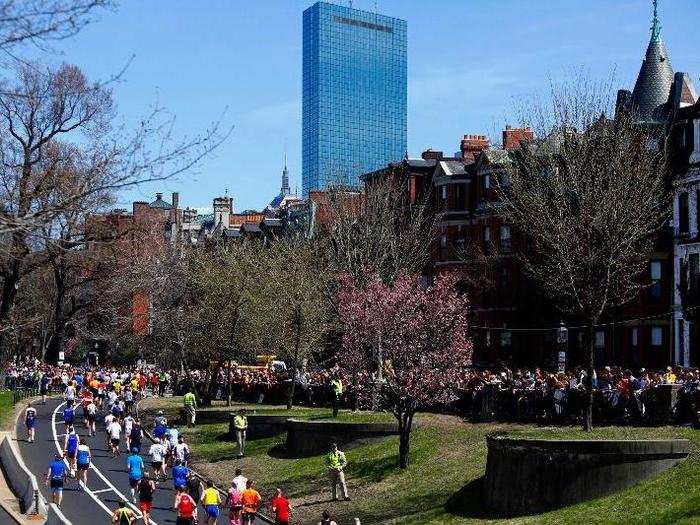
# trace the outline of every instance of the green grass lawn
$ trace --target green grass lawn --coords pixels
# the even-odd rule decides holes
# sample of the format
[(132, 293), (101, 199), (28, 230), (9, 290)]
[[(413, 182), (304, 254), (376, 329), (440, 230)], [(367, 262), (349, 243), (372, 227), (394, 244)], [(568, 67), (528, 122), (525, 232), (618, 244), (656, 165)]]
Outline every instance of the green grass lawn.
[(0, 429), (6, 430), (10, 430), (12, 424), (11, 419), (13, 411), (13, 396), (12, 392), (8, 391), (0, 391)]
[[(283, 448), (284, 436), (250, 441), (245, 459), (234, 459), (237, 445), (225, 440), (227, 424), (201, 426), (194, 430), (183, 430), (193, 448), (196, 468), (227, 487), (236, 467), (241, 467), (246, 475), (255, 480), (267, 502), (276, 487), (281, 487), (291, 496), (296, 519), (302, 524), (317, 522), (324, 508), (331, 508), (339, 525), (352, 523), (352, 517), (359, 517), (363, 524), (470, 524), (493, 523), (526, 524), (598, 524), (637, 523), (641, 524), (700, 523), (700, 431), (682, 428), (601, 427), (588, 434), (575, 427), (542, 427), (493, 423), (467, 424), (454, 417), (420, 414), (411, 441), (411, 465), (403, 472), (396, 468), (398, 438), (392, 437), (375, 440), (345, 450), (349, 463), (346, 473), (353, 501), (346, 503), (330, 503), (322, 456), (294, 459), (285, 456)], [(589, 439), (686, 438), (691, 441), (691, 454), (686, 461), (654, 478), (609, 496), (538, 515), (500, 520), (483, 507), (481, 478), (484, 473), (486, 461), (485, 436), (494, 432), (515, 433), (524, 437), (562, 439)], [(324, 417), (329, 411), (320, 409), (298, 409), (293, 417)], [(364, 415), (341, 412), (341, 419), (361, 420)], [(258, 413), (277, 413), (278, 407), (260, 407)]]

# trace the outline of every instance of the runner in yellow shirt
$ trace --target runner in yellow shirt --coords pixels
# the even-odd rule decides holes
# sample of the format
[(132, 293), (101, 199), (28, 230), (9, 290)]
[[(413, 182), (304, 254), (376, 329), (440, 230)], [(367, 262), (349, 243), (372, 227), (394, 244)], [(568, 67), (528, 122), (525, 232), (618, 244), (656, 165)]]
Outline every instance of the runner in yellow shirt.
[(205, 523), (208, 525), (215, 525), (219, 514), (219, 507), (221, 503), (219, 492), (213, 485), (213, 481), (209, 480), (206, 483), (207, 487), (202, 494), (200, 501), (205, 509), (206, 519)]

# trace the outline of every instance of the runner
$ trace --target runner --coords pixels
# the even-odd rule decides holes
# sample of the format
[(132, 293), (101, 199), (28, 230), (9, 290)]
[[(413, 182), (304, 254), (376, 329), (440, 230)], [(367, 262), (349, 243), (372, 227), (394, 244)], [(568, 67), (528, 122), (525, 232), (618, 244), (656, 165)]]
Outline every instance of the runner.
[(243, 506), (242, 519), (242, 525), (252, 525), (255, 519), (255, 515), (262, 501), (262, 499), (258, 491), (254, 487), (254, 482), (249, 479), (246, 484), (246, 490), (244, 490), (241, 496), (241, 502)]
[(134, 403), (134, 395), (131, 384), (125, 388), (123, 396), (124, 401), (125, 405), (125, 413), (130, 416)]
[(108, 434), (110, 442), (109, 442), (113, 457), (117, 457), (120, 453), (119, 448), (120, 440), (120, 436), (122, 428), (118, 421), (115, 418), (110, 424), (107, 429)]
[(66, 426), (66, 427), (71, 426), (74, 424), (75, 414), (74, 408), (69, 405), (64, 408), (62, 415), (63, 415), (63, 420)]
[(29, 443), (34, 443), (35, 439), (36, 414), (36, 410), (29, 401), (25, 410), (25, 424), (27, 431), (27, 439)]
[(76, 389), (73, 385), (73, 382), (69, 380), (64, 391), (64, 398), (68, 407), (72, 407), (74, 405), (76, 394)]
[(81, 403), (83, 414), (83, 420), (86, 427), (88, 427), (88, 408), (89, 404), (93, 402), (93, 396), (91, 391), (86, 388), (81, 393)]
[(122, 421), (127, 450), (132, 450), (131, 439), (131, 432), (133, 427), (134, 419), (132, 416), (127, 414)]
[(205, 521), (206, 525), (215, 525), (215, 524), (220, 512), (219, 508), (221, 501), (218, 491), (214, 488), (212, 480), (207, 480), (207, 487), (203, 493), (200, 500), (204, 508), (206, 516)]
[(79, 438), (73, 426), (67, 427), (64, 443), (64, 455), (67, 459), (69, 463), (70, 473), (71, 476), (75, 476), (76, 468), (76, 456), (79, 443)]
[(76, 460), (78, 480), (83, 482), (84, 485), (87, 485), (87, 472), (89, 468), (91, 460), (91, 452), (84, 438), (80, 438), (80, 442), (77, 448)]
[(143, 524), (148, 525), (149, 521), (149, 516), (151, 511), (153, 499), (153, 494), (156, 489), (156, 485), (150, 478), (148, 472), (143, 472), (143, 476), (138, 485), (139, 501), (139, 508), (142, 514)]
[(119, 502), (119, 507), (113, 512), (111, 522), (118, 525), (130, 525), (136, 520), (136, 516), (134, 512), (127, 507), (127, 502), (123, 500)]
[(242, 492), (238, 487), (236, 482), (233, 481), (227, 495), (226, 505), (229, 507), (229, 525), (241, 525), (241, 512), (243, 507), (241, 502)]
[(289, 500), (284, 495), (282, 489), (277, 488), (276, 493), (271, 502), (271, 507), (275, 515), (275, 525), (289, 525), (289, 521), (291, 510), (291, 506)]
[(143, 435), (143, 431), (140, 424), (140, 422), (137, 418), (133, 423), (130, 434), (130, 445), (132, 449), (135, 448), (140, 452), (142, 444)]
[(156, 481), (165, 479), (165, 471), (164, 460), (166, 451), (164, 445), (157, 441), (151, 445), (149, 451), (152, 461), (153, 474)]
[(66, 478), (67, 470), (61, 454), (57, 453), (48, 468), (46, 476), (46, 485), (50, 487), (52, 492), (52, 502), (60, 507), (63, 496), (63, 490), (64, 482)]
[(174, 464), (175, 456), (175, 449), (178, 444), (179, 432), (175, 425), (172, 425), (166, 432), (165, 437), (167, 441), (166, 447), (167, 451), (166, 461), (169, 467)]
[(42, 375), (40, 382), (40, 392), (42, 399), (42, 404), (46, 404), (46, 398), (48, 394), (49, 388), (51, 382), (51, 378), (49, 377), (48, 372)]
[(178, 461), (176, 461), (175, 465), (172, 469), (173, 483), (175, 489), (182, 488), (184, 489), (187, 485), (187, 479), (189, 472), (187, 468)]
[(159, 410), (154, 420), (154, 424), (153, 437), (162, 442), (163, 442), (166, 434), (167, 428), (167, 420), (163, 414), (163, 410)]
[(93, 398), (90, 402), (86, 408), (86, 416), (88, 433), (91, 437), (96, 435), (95, 420), (96, 422), (97, 407), (95, 403)]
[(177, 491), (173, 508), (178, 512), (177, 516), (176, 525), (193, 525), (197, 517), (197, 504), (184, 490), (184, 488), (179, 488)]
[(188, 445), (184, 441), (184, 437), (179, 435), (178, 442), (175, 448), (175, 459), (180, 461), (183, 465), (187, 466), (187, 462), (189, 458), (190, 452)]
[(194, 472), (190, 470), (187, 480), (187, 486), (186, 490), (188, 494), (192, 497), (194, 501), (199, 501), (204, 488), (201, 482)]
[(127, 465), (129, 476), (129, 484), (133, 502), (137, 504), (136, 493), (136, 489), (143, 477), (144, 467), (143, 461), (135, 448), (127, 458)]

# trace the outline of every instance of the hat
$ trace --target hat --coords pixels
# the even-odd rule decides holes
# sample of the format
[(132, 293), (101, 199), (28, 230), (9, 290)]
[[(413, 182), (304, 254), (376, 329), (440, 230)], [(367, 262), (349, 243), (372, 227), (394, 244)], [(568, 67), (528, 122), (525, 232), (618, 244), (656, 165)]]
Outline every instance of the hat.
[(157, 413), (157, 415), (163, 415), (163, 411), (161, 410), (160, 409)]

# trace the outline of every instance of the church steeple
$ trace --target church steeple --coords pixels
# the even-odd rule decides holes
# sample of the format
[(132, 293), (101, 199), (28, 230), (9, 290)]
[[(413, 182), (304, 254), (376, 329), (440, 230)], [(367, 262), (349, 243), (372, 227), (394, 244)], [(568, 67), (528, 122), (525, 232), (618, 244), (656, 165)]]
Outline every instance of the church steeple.
[(290, 195), (289, 178), (288, 174), (287, 161), (287, 157), (285, 153), (284, 168), (282, 174), (282, 184), (280, 192), (282, 196), (286, 196)]
[(635, 112), (640, 121), (649, 123), (662, 122), (666, 117), (668, 109), (667, 105), (674, 78), (674, 74), (666, 48), (661, 35), (661, 25), (658, 15), (658, 0), (653, 0), (653, 15), (650, 40), (647, 49), (630, 101), (631, 109)]

